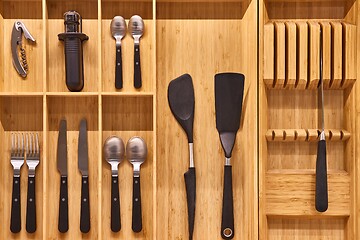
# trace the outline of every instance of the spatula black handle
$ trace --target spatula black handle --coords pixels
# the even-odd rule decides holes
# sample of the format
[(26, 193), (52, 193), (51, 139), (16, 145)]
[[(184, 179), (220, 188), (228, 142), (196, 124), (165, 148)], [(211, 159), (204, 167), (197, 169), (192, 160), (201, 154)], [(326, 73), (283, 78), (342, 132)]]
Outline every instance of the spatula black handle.
[(81, 199), (81, 203), (80, 222), (80, 229), (82, 233), (88, 233), (90, 230), (90, 210), (89, 187), (89, 180), (88, 176), (84, 176), (86, 175), (82, 176), (82, 180)]
[(12, 197), (11, 216), (10, 229), (12, 233), (19, 233), (21, 229), (21, 217), (20, 190), (20, 176), (14, 176), (13, 179), (13, 186)]
[(140, 176), (134, 176), (133, 179), (133, 196), (132, 223), (132, 229), (133, 231), (138, 233), (139, 232), (142, 230), (142, 218), (141, 201), (140, 182)]
[(142, 87), (141, 67), (140, 60), (140, 45), (139, 43), (135, 43), (134, 48), (134, 87), (137, 88), (137, 89)]
[(121, 227), (120, 210), (120, 202), (119, 193), (118, 176), (112, 176), (111, 193), (111, 229), (113, 232), (117, 232), (120, 231)]
[(194, 226), (195, 215), (196, 197), (196, 178), (195, 169), (196, 168), (192, 167), (184, 174), (186, 189), (187, 200), (188, 214), (188, 220), (189, 236), (189, 240), (192, 240), (193, 236)]
[(318, 148), (316, 164), (316, 185), (315, 202), (315, 206), (317, 211), (321, 212), (325, 212), (328, 208), (328, 198), (327, 177), (327, 173), (326, 152), (326, 141), (321, 139), (318, 143)]
[(36, 230), (36, 214), (35, 187), (35, 176), (29, 176), (28, 179), (28, 185), (27, 202), (26, 221), (26, 231), (29, 233), (34, 233)]
[(116, 58), (115, 75), (115, 87), (116, 89), (120, 89), (123, 87), (122, 70), (122, 55), (121, 44), (116, 44)]
[(224, 179), (223, 200), (222, 216), (221, 231), (221, 235), (223, 239), (232, 239), (234, 236), (234, 221), (233, 202), (232, 181), (232, 167), (228, 165), (225, 165), (224, 170)]
[(60, 183), (60, 192), (59, 205), (59, 209), (58, 228), (59, 232), (63, 233), (67, 232), (69, 228), (68, 219), (68, 193), (67, 180), (67, 176), (61, 176)]

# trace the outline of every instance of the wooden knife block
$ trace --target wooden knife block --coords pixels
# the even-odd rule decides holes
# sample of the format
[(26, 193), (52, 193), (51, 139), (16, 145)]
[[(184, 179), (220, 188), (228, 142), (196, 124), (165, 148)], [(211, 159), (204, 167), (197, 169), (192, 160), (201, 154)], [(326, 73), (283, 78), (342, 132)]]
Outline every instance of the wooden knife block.
[[(215, 123), (214, 74), (221, 72), (242, 72), (245, 76), (245, 84), (242, 117), (232, 157), (235, 224), (235, 239), (349, 239), (360, 239), (359, 203), (360, 197), (357, 184), (360, 180), (358, 149), (360, 119), (358, 71), (360, 54), (359, 1), (350, 0), (309, 2), (304, 0), (205, 0), (193, 1), (171, 0), (86, 0), (76, 1), (54, 0), (0, 0), (0, 231), (0, 239), (150, 239), (165, 240), (188, 239), (186, 195), (183, 175), (189, 167), (187, 138), (172, 115), (167, 102), (167, 86), (170, 81), (184, 73), (192, 75), (195, 93), (194, 147), (197, 187), (194, 239), (220, 239), (224, 157)], [(132, 203), (132, 165), (125, 160), (119, 166), (119, 181), (122, 231), (113, 234), (110, 229), (110, 209), (111, 169), (104, 159), (102, 149), (105, 138), (116, 134), (126, 142), (129, 138), (136, 135), (143, 137), (148, 145), (148, 158), (141, 168), (143, 231), (135, 235), (131, 229)], [(27, 182), (27, 167), (25, 163), (21, 170), (21, 191), (22, 231), (17, 234), (10, 233), (10, 215), (13, 171), (10, 162), (10, 132), (38, 132), (40, 138), (41, 160), (36, 172), (37, 231), (33, 234), (26, 233), (25, 227)], [(317, 54), (317, 32), (319, 23), (326, 24), (324, 75), (325, 84), (325, 125), (327, 136), (329, 199), (329, 211), (320, 214), (314, 209), (316, 143), (319, 129), (316, 85), (318, 81)], [(64, 44), (56, 36), (64, 31), (63, 12), (76, 9), (82, 16), (82, 31), (90, 37), (83, 45), (85, 86), (81, 92), (68, 92), (65, 83)], [(127, 21), (134, 14), (140, 15), (145, 21), (145, 31), (140, 43), (143, 87), (138, 90), (133, 87), (133, 40), (129, 32), (122, 41), (123, 89), (115, 90), (115, 41), (110, 34), (110, 22), (115, 15), (122, 15)], [(77, 165), (77, 149), (80, 120), (85, 117), (88, 123), (91, 231), (87, 234), (82, 234), (79, 227), (81, 178)], [(57, 230), (60, 176), (56, 166), (57, 144), (59, 121), (63, 118), (67, 120), (68, 136), (69, 231), (63, 235)], [(35, 45), (23, 39), (30, 71), (26, 79), (22, 79), (12, 66), (10, 42), (13, 25), (16, 19), (23, 21), (36, 40)]]

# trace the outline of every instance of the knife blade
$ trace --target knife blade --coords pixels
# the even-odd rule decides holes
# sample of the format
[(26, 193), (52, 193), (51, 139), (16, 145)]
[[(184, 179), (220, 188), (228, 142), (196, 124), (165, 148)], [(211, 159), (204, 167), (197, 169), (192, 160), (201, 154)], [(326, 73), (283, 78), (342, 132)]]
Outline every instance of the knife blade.
[(323, 72), (323, 39), (322, 26), (320, 23), (320, 80), (318, 88), (318, 114), (319, 112), (318, 120), (321, 127), (321, 132), (319, 138), (317, 153), (316, 166), (316, 178), (315, 201), (315, 207), (317, 211), (321, 212), (325, 212), (328, 208), (328, 199), (327, 178), (327, 174), (326, 151), (326, 143), (324, 127), (324, 107)]
[(60, 121), (58, 140), (57, 157), (57, 168), (61, 175), (60, 184), (60, 191), (59, 206), (58, 229), (62, 233), (68, 232), (68, 200), (67, 177), (67, 123), (64, 119)]
[(80, 224), (80, 229), (82, 233), (87, 233), (90, 229), (90, 219), (89, 188), (88, 165), (88, 153), (87, 130), (87, 123), (86, 119), (82, 119), (80, 123), (79, 137), (78, 146), (78, 168), (82, 175), (81, 201)]

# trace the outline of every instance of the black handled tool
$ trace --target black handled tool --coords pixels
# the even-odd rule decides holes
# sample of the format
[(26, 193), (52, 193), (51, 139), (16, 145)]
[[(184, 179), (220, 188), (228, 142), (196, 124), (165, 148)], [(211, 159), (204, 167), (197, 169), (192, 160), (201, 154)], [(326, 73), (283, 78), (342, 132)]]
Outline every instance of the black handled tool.
[(320, 212), (325, 212), (328, 208), (328, 199), (327, 178), (327, 174), (326, 151), (326, 146), (324, 126), (324, 104), (323, 81), (323, 39), (322, 28), (320, 24), (320, 80), (318, 88), (318, 93), (319, 117), (318, 119), (321, 126), (321, 132), (319, 138), (317, 153), (316, 168), (316, 183), (315, 204), (316, 210)]
[(66, 72), (66, 84), (67, 88), (71, 91), (80, 91), (83, 89), (84, 83), (83, 54), (82, 51), (82, 41), (88, 40), (88, 36), (82, 32), (82, 19), (79, 13), (75, 11), (69, 11), (64, 14), (64, 18), (65, 32), (58, 35), (59, 40), (64, 41), (65, 60)]
[(221, 235), (223, 239), (232, 239), (235, 233), (234, 226), (233, 196), (232, 187), (232, 167), (230, 161), (233, 148), (236, 138), (236, 134), (239, 128), (240, 124), (244, 86), (244, 82), (245, 78), (243, 74), (235, 73), (220, 73), (215, 75), (215, 95), (216, 127), (219, 133), (221, 143), (224, 151), (226, 160), (224, 170), (224, 179), (223, 202), (222, 214)]
[(193, 133), (194, 111), (195, 102), (194, 95), (194, 91), (192, 79), (189, 74), (185, 74), (171, 81), (168, 87), (168, 100), (170, 108), (174, 116), (178, 122), (184, 130), (187, 136), (189, 145), (189, 150), (190, 166), (188, 171), (184, 174), (186, 189), (187, 198), (188, 214), (189, 240), (191, 240), (193, 235), (194, 228), (196, 195), (196, 179), (194, 162), (193, 157)]

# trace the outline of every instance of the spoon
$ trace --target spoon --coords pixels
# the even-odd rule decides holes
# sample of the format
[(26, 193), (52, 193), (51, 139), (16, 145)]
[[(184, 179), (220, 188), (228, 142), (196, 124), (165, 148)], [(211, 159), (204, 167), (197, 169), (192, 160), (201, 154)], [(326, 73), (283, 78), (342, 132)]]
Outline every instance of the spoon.
[(145, 161), (147, 154), (147, 147), (145, 142), (142, 138), (138, 137), (133, 137), (127, 142), (126, 149), (126, 154), (127, 158), (134, 168), (133, 183), (133, 202), (132, 225), (132, 230), (135, 232), (140, 232), (142, 229), (142, 220), (141, 205), (140, 182), (140, 165)]
[(119, 16), (115, 16), (111, 22), (111, 24), (110, 28), (112, 36), (116, 39), (116, 56), (115, 77), (115, 88), (120, 90), (123, 86), (122, 73), (122, 64), (121, 39), (125, 36), (126, 32), (126, 23), (123, 17)]
[(144, 28), (144, 24), (143, 20), (140, 16), (136, 15), (135, 15), (130, 18), (129, 25), (129, 31), (132, 35), (134, 39), (134, 87), (138, 89), (139, 88), (141, 88), (142, 84), (141, 76), (140, 55), (140, 39), (143, 34)]
[(120, 211), (120, 200), (119, 196), (118, 175), (118, 166), (122, 161), (124, 157), (125, 147), (122, 139), (115, 136), (110, 136), (105, 142), (103, 148), (104, 156), (106, 160), (111, 166), (112, 175), (111, 196), (111, 229), (113, 232), (117, 232), (121, 230)]

